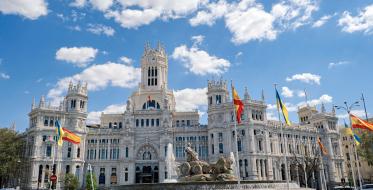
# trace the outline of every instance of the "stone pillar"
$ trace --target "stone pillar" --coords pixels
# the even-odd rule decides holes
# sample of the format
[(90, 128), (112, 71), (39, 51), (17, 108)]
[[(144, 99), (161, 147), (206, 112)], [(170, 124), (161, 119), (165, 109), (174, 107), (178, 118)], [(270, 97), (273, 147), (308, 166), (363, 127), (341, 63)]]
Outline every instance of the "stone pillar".
[(249, 144), (248, 142), (249, 146), (249, 151), (250, 153), (254, 153), (256, 152), (255, 141), (254, 130), (251, 126), (248, 130), (248, 138)]

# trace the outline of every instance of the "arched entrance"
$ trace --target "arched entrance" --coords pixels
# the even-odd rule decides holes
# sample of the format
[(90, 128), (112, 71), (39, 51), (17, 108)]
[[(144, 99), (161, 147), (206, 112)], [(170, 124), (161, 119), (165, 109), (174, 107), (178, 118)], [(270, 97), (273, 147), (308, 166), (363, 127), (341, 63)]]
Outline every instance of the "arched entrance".
[(136, 171), (134, 172), (136, 173), (135, 180), (136, 183), (157, 183), (159, 182), (158, 165), (158, 155), (156, 150), (153, 146), (149, 144), (145, 144), (138, 149), (136, 157), (136, 162), (135, 167)]

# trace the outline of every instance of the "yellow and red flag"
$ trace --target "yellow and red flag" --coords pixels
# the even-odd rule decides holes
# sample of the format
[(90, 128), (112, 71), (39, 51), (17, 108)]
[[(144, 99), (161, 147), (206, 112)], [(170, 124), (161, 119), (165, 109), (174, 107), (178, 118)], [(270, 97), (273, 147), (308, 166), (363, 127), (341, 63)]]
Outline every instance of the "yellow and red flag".
[(373, 131), (373, 123), (370, 123), (352, 114), (350, 114), (351, 121), (352, 125), (352, 128), (356, 128), (365, 129), (371, 131)]
[(241, 115), (244, 110), (244, 105), (242, 101), (238, 95), (238, 94), (234, 87), (232, 85), (232, 94), (234, 106), (236, 114), (237, 123), (240, 124), (241, 122)]
[(70, 142), (74, 144), (79, 144), (81, 139), (80, 138), (79, 136), (74, 133), (70, 131), (65, 128), (63, 128), (64, 133), (63, 140)]
[(320, 137), (317, 138), (317, 142), (319, 145), (320, 149), (323, 154), (323, 155), (327, 155), (328, 153), (326, 149), (322, 143)]

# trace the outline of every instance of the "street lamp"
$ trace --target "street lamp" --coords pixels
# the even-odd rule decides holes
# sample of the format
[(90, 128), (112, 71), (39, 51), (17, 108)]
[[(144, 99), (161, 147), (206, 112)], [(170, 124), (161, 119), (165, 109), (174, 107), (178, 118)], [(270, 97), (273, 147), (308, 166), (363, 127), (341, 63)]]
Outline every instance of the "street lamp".
[(17, 189), (20, 189), (20, 180), (21, 170), (20, 163), (21, 165), (21, 160), (18, 159), (17, 161), (19, 169), (18, 178), (18, 185)]
[[(350, 117), (350, 113), (352, 108), (355, 107), (359, 106), (359, 101), (355, 101), (353, 104), (349, 105), (348, 104), (345, 100), (344, 102), (344, 106), (334, 106), (335, 108), (339, 110), (341, 109), (345, 110), (348, 114), (350, 125), (352, 127), (351, 119)], [(362, 189), (362, 183), (360, 173), (359, 165), (357, 165), (357, 168), (359, 177), (359, 181), (360, 189)], [(355, 175), (353, 168), (353, 165), (354, 164), (350, 163), (351, 164), (352, 174), (354, 185), (354, 186), (356, 190)], [(355, 162), (359, 163), (358, 160), (356, 149), (355, 145), (354, 147), (355, 155)], [(350, 162), (352, 162), (351, 159)]]

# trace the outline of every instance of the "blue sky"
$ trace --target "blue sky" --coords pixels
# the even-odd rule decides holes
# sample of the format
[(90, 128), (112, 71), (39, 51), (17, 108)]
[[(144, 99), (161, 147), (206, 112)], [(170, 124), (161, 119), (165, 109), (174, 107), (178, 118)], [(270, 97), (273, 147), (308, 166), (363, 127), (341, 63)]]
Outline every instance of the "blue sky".
[[(293, 121), (297, 122), (296, 109), (305, 99), (302, 92), (305, 88), (311, 104), (319, 108), (322, 101), (329, 111), (333, 104), (340, 105), (345, 101), (352, 102), (360, 98), (362, 91), (365, 95), (368, 112), (372, 114), (373, 104), (373, 89), (371, 85), (373, 30), (373, 1), (351, 1), (347, 0), (323, 1), (304, 0), (246, 1), (224, 1), (194, 0), (182, 1), (160, 0), (100, 0), (59, 0), (55, 1), (39, 0), (30, 0), (25, 3), (20, 0), (2, 0), (0, 4), (0, 100), (0, 127), (7, 127), (16, 122), (18, 130), (24, 130), (28, 125), (28, 117), (33, 97), (38, 101), (43, 94), (56, 105), (64, 93), (67, 81), (85, 80), (89, 82), (89, 122), (97, 122), (100, 111), (111, 112), (121, 111), (127, 99), (136, 87), (139, 80), (139, 64), (145, 42), (149, 42), (154, 48), (159, 40), (164, 44), (169, 58), (169, 88), (175, 90), (177, 109), (182, 110), (199, 109), (202, 113), (206, 111), (206, 98), (194, 99), (199, 95), (205, 95), (207, 80), (221, 78), (233, 81), (242, 98), (245, 85), (253, 99), (260, 99), (263, 88), (266, 100), (269, 105), (268, 118), (275, 117), (273, 83), (278, 83), (280, 92), (289, 109)], [(354, 111), (359, 115), (363, 115), (361, 106)], [(341, 118), (345, 117), (342, 112), (336, 112)], [(200, 122), (206, 122), (205, 113)]]

